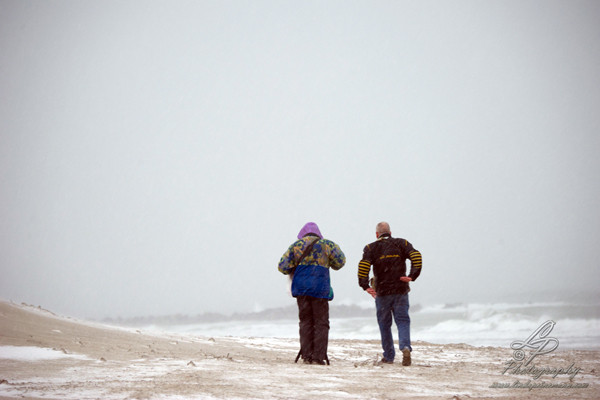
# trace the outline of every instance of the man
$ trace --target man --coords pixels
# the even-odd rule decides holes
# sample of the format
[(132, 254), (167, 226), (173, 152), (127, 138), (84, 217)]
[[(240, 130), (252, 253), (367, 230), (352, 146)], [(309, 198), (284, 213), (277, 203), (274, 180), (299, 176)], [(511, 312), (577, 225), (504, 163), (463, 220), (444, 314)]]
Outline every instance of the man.
[[(411, 365), (411, 354), (409, 304), (408, 292), (410, 291), (409, 282), (416, 280), (420, 274), (422, 265), (422, 258), (420, 252), (414, 249), (411, 243), (404, 239), (392, 238), (389, 224), (381, 221), (376, 227), (376, 241), (367, 245), (363, 251), (363, 256), (358, 267), (358, 277), (359, 285), (375, 299), (378, 323), (381, 337), (383, 352), (382, 363), (393, 363), (395, 356), (394, 342), (391, 329), (393, 317), (398, 329), (399, 341), (399, 347), (403, 354), (402, 365), (407, 366)], [(370, 287), (369, 276), (371, 265), (373, 265), (374, 287)], [(410, 274), (406, 275), (406, 259), (411, 261)]]
[(329, 269), (339, 270), (344, 266), (346, 259), (339, 246), (332, 241), (323, 238), (317, 225), (309, 221), (299, 232), (297, 241), (293, 243), (283, 255), (278, 266), (279, 271), (286, 275), (292, 275), (292, 295), (298, 300), (301, 354), (304, 363), (324, 365), (328, 361), (327, 354), (329, 323), (329, 308), (328, 301), (333, 299), (333, 292), (331, 288)]

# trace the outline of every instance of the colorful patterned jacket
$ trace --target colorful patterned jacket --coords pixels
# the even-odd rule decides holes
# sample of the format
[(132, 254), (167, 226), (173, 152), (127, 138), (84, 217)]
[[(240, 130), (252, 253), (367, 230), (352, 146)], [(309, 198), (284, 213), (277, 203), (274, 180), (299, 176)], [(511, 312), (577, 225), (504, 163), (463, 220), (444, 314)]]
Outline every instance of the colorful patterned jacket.
[[(315, 234), (311, 233), (293, 243), (283, 255), (280, 260), (278, 270), (285, 275), (293, 274), (292, 285), (292, 294), (294, 297), (301, 296), (309, 296), (320, 298), (333, 299), (333, 292), (331, 289), (329, 269), (340, 270), (344, 265), (346, 260), (344, 254), (338, 245), (330, 240), (322, 239)], [(300, 265), (296, 265), (305, 250), (312, 242), (315, 242), (310, 253), (305, 256)]]

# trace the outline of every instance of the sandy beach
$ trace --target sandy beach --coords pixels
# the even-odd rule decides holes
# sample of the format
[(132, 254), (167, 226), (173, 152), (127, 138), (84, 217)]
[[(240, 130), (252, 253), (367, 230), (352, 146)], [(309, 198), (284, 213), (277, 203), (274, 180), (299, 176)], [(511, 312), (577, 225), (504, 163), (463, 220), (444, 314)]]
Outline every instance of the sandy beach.
[(316, 399), (396, 399), (403, 398), (436, 399), (514, 398), (529, 399), (600, 399), (600, 351), (558, 350), (535, 358), (535, 370), (508, 368), (514, 354), (510, 348), (468, 346), (464, 344), (437, 344), (415, 341), (413, 345), (413, 365), (405, 368), (398, 362), (392, 365), (376, 365), (382, 351), (378, 341), (331, 340), (329, 347), (330, 366), (295, 364), (294, 359), (298, 350), (298, 340), (251, 337), (207, 337), (169, 333), (148, 332), (104, 325), (56, 315), (42, 308), (2, 301), (0, 305), (0, 399)]

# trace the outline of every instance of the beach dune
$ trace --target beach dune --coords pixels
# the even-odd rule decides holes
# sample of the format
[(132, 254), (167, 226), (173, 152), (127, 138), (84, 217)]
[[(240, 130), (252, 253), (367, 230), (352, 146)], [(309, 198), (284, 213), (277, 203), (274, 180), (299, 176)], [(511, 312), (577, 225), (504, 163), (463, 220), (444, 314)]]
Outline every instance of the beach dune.
[(475, 347), (462, 344), (441, 345), (415, 341), (413, 348), (413, 365), (405, 368), (398, 362), (392, 365), (376, 365), (382, 351), (378, 341), (350, 340), (331, 340), (329, 350), (330, 366), (294, 364), (294, 359), (298, 351), (298, 340), (289, 339), (230, 337), (206, 337), (165, 332), (158, 333), (104, 325), (56, 315), (39, 307), (1, 301), (0, 306), (0, 399), (291, 399), (394, 399), (405, 398), (438, 399), (511, 398), (536, 399), (600, 399), (600, 351), (560, 350), (536, 357), (537, 372), (506, 368), (513, 359), (513, 349), (497, 347)]

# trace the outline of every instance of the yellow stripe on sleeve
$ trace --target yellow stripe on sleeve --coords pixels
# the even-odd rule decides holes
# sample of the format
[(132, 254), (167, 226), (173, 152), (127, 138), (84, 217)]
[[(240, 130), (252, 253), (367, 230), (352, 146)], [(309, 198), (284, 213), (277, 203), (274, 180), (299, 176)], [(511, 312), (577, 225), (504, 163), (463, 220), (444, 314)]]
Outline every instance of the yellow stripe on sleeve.
[(358, 277), (361, 278), (368, 278), (371, 267), (371, 265), (368, 261), (362, 260), (359, 262), (358, 273)]
[(422, 257), (421, 253), (415, 250), (409, 254), (409, 257), (411, 261), (412, 265), (412, 267), (417, 268), (421, 268), (422, 264)]

